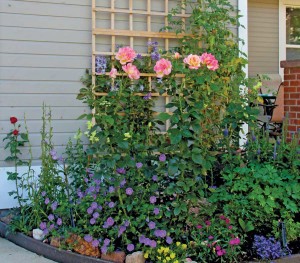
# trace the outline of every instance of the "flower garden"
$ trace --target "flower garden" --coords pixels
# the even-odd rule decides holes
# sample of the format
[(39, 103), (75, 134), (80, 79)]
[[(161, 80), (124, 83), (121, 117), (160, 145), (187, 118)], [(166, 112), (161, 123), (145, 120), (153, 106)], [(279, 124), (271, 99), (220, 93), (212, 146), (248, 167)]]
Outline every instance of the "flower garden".
[[(195, 4), (190, 20), (192, 35), (183, 37), (178, 48), (162, 51), (156, 41), (147, 42), (148, 56), (143, 56), (127, 45), (118, 47), (114, 58), (102, 56), (96, 58), (96, 86), (92, 85), (90, 72), (81, 79), (85, 86), (80, 91), (77, 98), (90, 107), (92, 113), (79, 116), (87, 119), (87, 131), (79, 131), (67, 144), (66, 151), (62, 156), (58, 155), (52, 141), (51, 110), (44, 106), (41, 149), (42, 170), (37, 176), (31, 168), (31, 161), (22, 161), (21, 150), (23, 145), (31, 145), (26, 123), (21, 125), (16, 117), (11, 117), (12, 130), (4, 140), (10, 152), (7, 160), (15, 164), (15, 172), (8, 173), (8, 179), (15, 181), (16, 190), (10, 193), (18, 200), (19, 208), (10, 225), (10, 229), (30, 235), (33, 229), (40, 229), (44, 240), (63, 249), (69, 249), (85, 255), (120, 262), (130, 262), (130, 255), (139, 251), (140, 262), (164, 263), (197, 262), (240, 262), (257, 259), (268, 261), (299, 252), (300, 220), (299, 206), (300, 192), (300, 162), (299, 133), (293, 134), (288, 141), (285, 129), (280, 137), (272, 138), (267, 130), (261, 129), (256, 120), (258, 109), (253, 103), (257, 98), (259, 82), (246, 79), (243, 69), (247, 61), (241, 57), (235, 37), (227, 28), (228, 24), (236, 24), (238, 19), (230, 15), (231, 8), (227, 1), (208, 1), (207, 12)], [(158, 96), (170, 96), (165, 112), (153, 111)], [(28, 174), (18, 174), (19, 165), (28, 166)], [(244, 122), (249, 125), (249, 134), (242, 134)], [(171, 20), (170, 24), (176, 30), (181, 21)], [(155, 74), (151, 82), (142, 73)], [(246, 142), (240, 146), (240, 136), (248, 137)], [(248, 87), (248, 92), (240, 92), (243, 86)]]

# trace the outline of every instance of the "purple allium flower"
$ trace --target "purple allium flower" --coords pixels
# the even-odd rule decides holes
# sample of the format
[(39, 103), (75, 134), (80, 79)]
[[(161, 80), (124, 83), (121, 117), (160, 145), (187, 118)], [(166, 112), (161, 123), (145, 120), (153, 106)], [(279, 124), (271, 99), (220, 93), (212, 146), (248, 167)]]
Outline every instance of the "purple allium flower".
[(113, 202), (109, 202), (108, 204), (109, 208), (113, 208), (115, 205), (115, 203)]
[(53, 214), (49, 214), (48, 217), (49, 222), (50, 221), (54, 220), (54, 215)]
[(106, 221), (108, 225), (109, 226), (113, 226), (114, 224), (114, 219), (111, 217), (109, 217)]
[(97, 219), (98, 217), (99, 219), (99, 215), (100, 216), (98, 212), (94, 212), (96, 213), (93, 213), (93, 218)]
[(93, 225), (96, 223), (96, 219), (95, 218), (91, 218), (90, 220), (90, 224)]
[(50, 200), (49, 198), (46, 198), (44, 203), (47, 205), (49, 204)]
[(105, 239), (104, 240), (104, 245), (107, 246), (109, 245), (111, 240), (107, 238)]
[(110, 193), (114, 193), (115, 192), (115, 188), (112, 186), (110, 186), (108, 192)]
[(57, 208), (58, 204), (59, 203), (55, 201), (55, 202), (52, 203), (51, 206), (52, 211), (55, 211)]
[(151, 196), (150, 199), (150, 203), (152, 204), (156, 203), (157, 199), (155, 196)]
[(44, 191), (43, 190), (41, 194), (44, 198), (46, 196), (46, 192)]
[(126, 188), (126, 194), (130, 196), (131, 195), (133, 194), (133, 189), (131, 188)]
[(166, 243), (168, 244), (172, 244), (173, 242), (172, 238), (168, 236), (166, 239)]
[(93, 238), (91, 235), (85, 235), (84, 238), (85, 241), (89, 243), (92, 242)]
[(165, 162), (166, 160), (166, 155), (164, 154), (160, 154), (159, 159), (160, 162)]
[(149, 229), (151, 229), (151, 230), (155, 228), (156, 226), (155, 222), (151, 221), (148, 223)]
[(132, 244), (128, 244), (127, 246), (127, 250), (130, 252), (132, 252), (134, 250), (135, 246)]
[(152, 178), (152, 180), (156, 182), (157, 180), (158, 182), (158, 178), (157, 175), (153, 175)]
[(102, 246), (101, 248), (101, 252), (102, 254), (106, 254), (108, 249), (107, 246)]
[(136, 167), (139, 169), (142, 168), (143, 164), (141, 162), (137, 162), (139, 163), (136, 163)]
[(99, 73), (104, 74), (107, 67), (107, 61), (106, 57), (102, 56), (99, 56), (99, 55), (95, 57), (95, 68), (97, 73)]
[(160, 213), (160, 209), (158, 208), (154, 208), (153, 212), (156, 216), (157, 215)]
[(47, 228), (47, 223), (45, 222), (41, 222), (40, 225), (40, 229), (43, 230)]
[(118, 237), (119, 237), (125, 232), (126, 228), (126, 227), (122, 225), (122, 226), (119, 227), (118, 233)]
[(91, 207), (92, 209), (96, 209), (98, 206), (97, 202), (92, 202)]
[(92, 246), (95, 248), (99, 246), (99, 241), (96, 239), (95, 238), (92, 242)]
[(62, 224), (62, 219), (60, 218), (58, 218), (56, 223), (57, 223), (58, 226), (61, 226)]
[(155, 248), (157, 246), (157, 242), (155, 240), (151, 240), (149, 245), (151, 246), (149, 247)]
[(92, 207), (88, 207), (87, 212), (88, 214), (92, 214), (94, 210), (93, 209)]
[(123, 168), (117, 168), (116, 171), (118, 174), (125, 174), (126, 172), (125, 168), (121, 167)]

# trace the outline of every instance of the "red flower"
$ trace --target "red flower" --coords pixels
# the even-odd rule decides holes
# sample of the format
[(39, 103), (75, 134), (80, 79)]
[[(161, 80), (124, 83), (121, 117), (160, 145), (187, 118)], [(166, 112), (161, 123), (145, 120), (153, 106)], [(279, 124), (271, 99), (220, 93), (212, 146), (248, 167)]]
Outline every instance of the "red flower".
[(15, 117), (10, 117), (10, 121), (13, 125), (14, 124), (19, 120)]
[(16, 136), (20, 133), (19, 132), (18, 130), (15, 130), (11, 133), (14, 133), (12, 134)]

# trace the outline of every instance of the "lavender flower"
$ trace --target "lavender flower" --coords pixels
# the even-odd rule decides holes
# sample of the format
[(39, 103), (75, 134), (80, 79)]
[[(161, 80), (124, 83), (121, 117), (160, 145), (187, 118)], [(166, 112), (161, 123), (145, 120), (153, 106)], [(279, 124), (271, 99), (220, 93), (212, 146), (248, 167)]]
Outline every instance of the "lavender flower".
[(132, 244), (128, 244), (127, 246), (127, 250), (130, 252), (132, 252), (134, 250), (135, 246)]
[(153, 175), (152, 178), (152, 180), (156, 182), (157, 180), (158, 182), (158, 178), (157, 175)]
[(111, 240), (107, 238), (104, 240), (104, 245), (107, 246), (109, 245)]
[(55, 211), (57, 209), (58, 203), (56, 201), (52, 203), (51, 206), (52, 211)]
[(125, 220), (124, 225), (126, 227), (128, 227), (130, 224), (131, 223), (127, 220)]
[(96, 213), (93, 213), (93, 218), (97, 219), (98, 217), (99, 219), (99, 215), (100, 216), (98, 212), (94, 212)]
[(150, 199), (150, 203), (152, 204), (156, 203), (157, 199), (155, 196), (151, 196)]
[(157, 242), (155, 240), (151, 240), (149, 245), (151, 246), (149, 247), (155, 248), (157, 246)]
[(156, 216), (157, 215), (160, 213), (160, 209), (158, 208), (154, 208), (153, 212)]
[(114, 202), (109, 202), (108, 206), (110, 207), (108, 208), (112, 208), (116, 205), (115, 204)]
[(57, 152), (53, 149), (50, 151), (51, 158), (54, 160), (58, 160)]
[(172, 244), (173, 242), (172, 238), (168, 236), (166, 239), (166, 243), (168, 244)]
[(115, 192), (115, 188), (112, 186), (110, 186), (108, 192), (110, 193), (114, 193)]
[(141, 54), (137, 54), (136, 59), (142, 59), (142, 55)]
[(165, 162), (166, 160), (166, 155), (164, 154), (160, 154), (159, 159), (160, 162)]
[(90, 207), (87, 209), (87, 213), (90, 214), (92, 214), (94, 210), (92, 209), (94, 208)]
[(114, 219), (111, 217), (109, 217), (106, 221), (106, 222), (108, 226), (109, 227), (114, 225)]
[(124, 179), (120, 182), (120, 186), (121, 188), (124, 187), (126, 183), (126, 179)]
[(95, 218), (91, 218), (90, 220), (90, 224), (93, 225), (96, 223), (96, 219)]
[(121, 167), (123, 168), (117, 168), (116, 171), (118, 174), (125, 174), (126, 172), (125, 168)]
[(45, 235), (48, 235), (49, 233), (49, 231), (46, 227), (43, 231), (44, 236)]
[(148, 223), (149, 229), (151, 229), (151, 230), (155, 228), (156, 226), (155, 222), (152, 221)]
[(126, 227), (122, 225), (122, 226), (119, 227), (118, 233), (118, 237), (119, 237), (125, 232), (126, 228)]
[(62, 219), (60, 218), (58, 218), (56, 223), (57, 223), (58, 226), (61, 226), (62, 224)]
[(95, 248), (99, 246), (99, 241), (95, 239), (95, 240), (92, 241), (92, 246)]
[(150, 92), (146, 94), (147, 95), (142, 98), (145, 100), (150, 100), (152, 96), (151, 92)]
[(44, 191), (43, 190), (41, 194), (44, 198), (46, 196), (46, 192)]
[(126, 188), (126, 194), (130, 196), (133, 194), (133, 189), (131, 188)]
[(106, 254), (108, 249), (106, 245), (105, 247), (104, 244), (101, 248), (101, 252), (102, 254)]
[(85, 241), (89, 243), (92, 242), (93, 238), (91, 235), (85, 235), (84, 238)]
[(91, 207), (92, 209), (96, 209), (98, 206), (97, 202), (92, 202)]
[(56, 225), (52, 224), (49, 226), (49, 230), (53, 230), (55, 226)]
[(50, 221), (54, 220), (54, 215), (53, 214), (49, 214), (48, 219)]
[(41, 222), (40, 225), (40, 229), (43, 230), (47, 228), (47, 223), (45, 222)]
[(136, 163), (136, 167), (139, 169), (142, 168), (143, 164), (141, 162), (137, 162), (139, 163)]
[(167, 234), (165, 230), (156, 230), (155, 229), (154, 234), (156, 237), (161, 237), (162, 238), (166, 237)]
[(44, 203), (47, 205), (49, 204), (50, 200), (49, 198), (46, 198)]
[(78, 193), (77, 191), (77, 193), (78, 196), (81, 200), (84, 196), (83, 192), (79, 191)]

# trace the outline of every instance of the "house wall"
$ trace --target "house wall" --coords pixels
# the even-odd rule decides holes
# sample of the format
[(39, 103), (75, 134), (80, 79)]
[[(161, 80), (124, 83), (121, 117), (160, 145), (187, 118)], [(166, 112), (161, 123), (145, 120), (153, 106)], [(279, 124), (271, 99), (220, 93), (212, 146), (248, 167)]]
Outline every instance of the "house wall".
[[(76, 95), (81, 87), (80, 78), (84, 73), (85, 69), (91, 67), (91, 13), (90, 0), (70, 0), (66, 1), (58, 0), (0, 0), (0, 7), (0, 143), (1, 150), (4, 144), (2, 140), (5, 135), (12, 127), (9, 121), (10, 116), (16, 116), (24, 128), (23, 118), (25, 113), (27, 120), (35, 163), (39, 163), (38, 159), (40, 155), (40, 135), (42, 110), (41, 108), (44, 101), (52, 110), (52, 121), (54, 133), (53, 139), (56, 149), (61, 153), (69, 137), (73, 137), (75, 131), (80, 127), (84, 127), (84, 121), (79, 121), (75, 119), (88, 110), (84, 104), (76, 100)], [(0, 150), (0, 167), (11, 165), (3, 161), (9, 152)], [(25, 147), (23, 158), (28, 156)]]
[(279, 0), (248, 0), (248, 16), (249, 52), (248, 56), (249, 62), (249, 76), (255, 76), (258, 74), (270, 73), (271, 74), (279, 74)]

